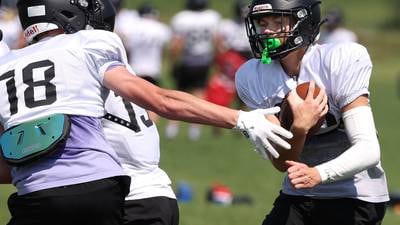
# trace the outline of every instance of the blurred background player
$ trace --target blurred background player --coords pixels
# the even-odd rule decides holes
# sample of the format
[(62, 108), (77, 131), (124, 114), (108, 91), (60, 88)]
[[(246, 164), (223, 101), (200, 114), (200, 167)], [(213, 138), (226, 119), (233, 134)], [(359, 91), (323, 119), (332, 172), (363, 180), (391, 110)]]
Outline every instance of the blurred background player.
[[(235, 0), (232, 6), (233, 19), (229, 19), (227, 18), (222, 20), (218, 27), (217, 34), (217, 55), (215, 63), (217, 68), (224, 68), (224, 71), (229, 64), (229, 67), (238, 69), (240, 65), (236, 64), (240, 62), (244, 63), (247, 60), (253, 57), (247, 36), (246, 29), (245, 19), (248, 13), (249, 9), (248, 3), (244, 0)], [(235, 108), (245, 109), (247, 107), (245, 105), (235, 93), (235, 98), (232, 100), (235, 104)], [(218, 93), (211, 94), (213, 93), (208, 92), (213, 89), (208, 88), (207, 92), (207, 96), (218, 95)], [(214, 77), (209, 81), (209, 85), (212, 83), (216, 83), (216, 77)], [(225, 74), (228, 74), (232, 71), (228, 72), (226, 70)], [(234, 81), (234, 75), (230, 76)], [(217, 96), (214, 98), (218, 98)]]
[[(177, 89), (183, 91), (191, 93), (197, 97), (204, 98), (204, 92), (210, 68), (213, 62), (217, 27), (221, 17), (219, 13), (208, 8), (208, 0), (186, 0), (186, 8), (172, 17), (171, 24), (173, 35), (170, 46), (172, 64), (173, 70), (172, 74), (176, 84)], [(169, 121), (166, 127), (166, 134), (167, 138), (174, 138), (177, 134), (179, 129), (177, 121)], [(196, 124), (190, 124), (188, 133), (190, 140), (198, 140), (200, 137), (200, 126)]]
[(218, 27), (217, 33), (217, 37), (218, 53), (223, 53), (227, 51), (232, 51), (237, 53), (247, 60), (253, 57), (250, 46), (248, 42), (247, 36), (246, 32), (245, 19), (248, 13), (248, 3), (244, 0), (235, 0), (235, 1), (232, 7), (233, 19), (226, 18), (221, 21)]
[[(122, 40), (125, 46), (127, 44), (126, 43), (129, 38), (129, 34), (132, 28), (132, 24), (134, 24), (139, 17), (137, 11), (133, 9), (131, 9), (124, 7), (124, 4), (125, 0), (111, 0), (111, 1), (115, 8), (117, 13), (115, 20), (114, 32), (118, 34)], [(128, 57), (129, 59), (130, 52), (126, 49)]]
[(325, 29), (322, 29), (319, 41), (319, 43), (328, 43), (349, 42), (357, 42), (358, 40), (357, 35), (352, 31), (344, 27), (344, 18), (343, 11), (338, 8), (335, 8), (328, 11), (326, 17), (327, 21), (321, 26)]
[(3, 33), (1, 29), (0, 31), (0, 57), (1, 57), (9, 52), (10, 50), (7, 44), (2, 40), (3, 36)]
[(3, 41), (12, 49), (17, 49), (25, 46), (26, 44), (20, 24), (16, 7), (16, 0), (2, 0), (2, 6), (0, 10), (0, 28), (3, 32)]
[[(226, 52), (218, 54), (215, 60), (215, 72), (208, 81), (207, 87), (205, 93), (205, 98), (206, 100), (216, 104), (228, 107), (232, 107), (233, 104), (237, 96), (235, 86), (235, 73), (244, 62), (246, 62), (245, 58), (233, 51), (226, 51)], [(214, 134), (220, 134), (221, 129), (217, 128), (213, 128)]]
[[(125, 43), (127, 50), (129, 53), (128, 60), (129, 58), (129, 63), (137, 75), (154, 84), (160, 87), (160, 81), (162, 69), (162, 60), (164, 51), (171, 38), (171, 33), (168, 26), (158, 21), (159, 15), (159, 11), (154, 8), (150, 3), (143, 3), (138, 9), (138, 13), (139, 17), (132, 23), (130, 23), (130, 28), (126, 32)], [(159, 119), (156, 113), (150, 112), (150, 118), (155, 122)]]

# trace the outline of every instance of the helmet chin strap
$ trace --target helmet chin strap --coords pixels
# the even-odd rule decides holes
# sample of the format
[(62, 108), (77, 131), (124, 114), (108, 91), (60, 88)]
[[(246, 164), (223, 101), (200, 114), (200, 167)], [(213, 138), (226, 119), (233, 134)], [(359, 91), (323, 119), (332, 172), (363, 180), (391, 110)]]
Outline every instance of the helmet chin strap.
[(272, 60), (270, 56), (269, 52), (278, 48), (282, 45), (280, 40), (277, 38), (268, 38), (264, 40), (264, 45), (266, 46), (263, 51), (261, 59), (261, 62), (264, 64), (269, 64), (273, 61)]

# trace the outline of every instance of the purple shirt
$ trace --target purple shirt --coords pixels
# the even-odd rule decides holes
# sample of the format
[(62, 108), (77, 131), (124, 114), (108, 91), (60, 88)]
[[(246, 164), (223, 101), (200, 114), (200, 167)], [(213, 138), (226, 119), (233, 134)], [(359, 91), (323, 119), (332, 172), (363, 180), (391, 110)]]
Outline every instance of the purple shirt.
[(16, 187), (19, 195), (50, 188), (88, 182), (110, 177), (125, 175), (121, 167), (116, 154), (109, 145), (104, 137), (101, 119), (92, 117), (78, 116), (70, 116), (71, 122), (71, 128), (70, 135), (66, 143), (65, 147), (61, 147), (54, 153), (26, 166), (20, 167), (13, 167), (12, 172), (13, 183)]

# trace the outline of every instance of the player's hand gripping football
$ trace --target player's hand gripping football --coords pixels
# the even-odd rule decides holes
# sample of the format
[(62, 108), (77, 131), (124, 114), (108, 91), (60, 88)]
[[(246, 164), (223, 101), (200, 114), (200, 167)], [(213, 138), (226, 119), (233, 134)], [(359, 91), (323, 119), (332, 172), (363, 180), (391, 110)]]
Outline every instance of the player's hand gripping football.
[[(318, 123), (320, 119), (324, 117), (327, 113), (329, 108), (327, 102), (328, 104), (328, 98), (324, 89), (319, 89), (315, 94), (316, 86), (314, 81), (309, 81), (308, 93), (306, 89), (304, 96), (299, 96), (296, 90), (292, 90), (289, 94), (287, 98), (288, 102), (293, 113), (293, 122), (292, 127), (297, 131), (303, 131), (307, 133)], [(321, 124), (318, 125), (321, 126)]]
[(292, 133), (277, 125), (269, 121), (264, 117), (267, 115), (272, 115), (278, 113), (281, 109), (278, 107), (272, 107), (274, 108), (262, 109), (257, 109), (249, 112), (241, 111), (239, 113), (237, 124), (235, 128), (242, 132), (255, 146), (256, 150), (264, 159), (268, 159), (267, 151), (273, 158), (278, 158), (279, 154), (270, 142), (289, 150), (291, 147), (289, 143), (282, 138), (287, 138), (289, 139), (293, 137)]

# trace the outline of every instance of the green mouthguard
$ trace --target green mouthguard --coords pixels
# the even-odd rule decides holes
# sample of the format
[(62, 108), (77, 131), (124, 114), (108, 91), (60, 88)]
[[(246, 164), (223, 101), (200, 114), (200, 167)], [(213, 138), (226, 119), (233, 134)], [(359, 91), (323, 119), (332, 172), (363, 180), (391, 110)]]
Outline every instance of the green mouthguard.
[(279, 39), (277, 38), (269, 38), (264, 40), (264, 46), (266, 46), (263, 51), (261, 61), (264, 64), (270, 64), (272, 61), (271, 57), (269, 56), (269, 52), (272, 50), (274, 50), (281, 46), (281, 43)]

